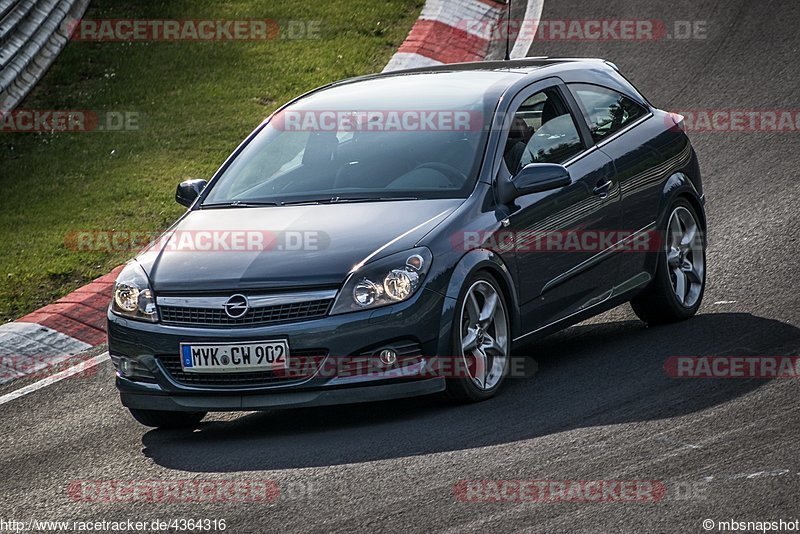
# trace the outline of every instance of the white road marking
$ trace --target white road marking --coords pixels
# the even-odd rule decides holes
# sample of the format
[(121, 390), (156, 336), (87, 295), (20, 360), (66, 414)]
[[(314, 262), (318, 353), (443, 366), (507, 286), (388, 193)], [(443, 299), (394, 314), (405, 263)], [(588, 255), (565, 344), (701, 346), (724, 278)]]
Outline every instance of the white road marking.
[[(710, 482), (716, 479), (727, 480), (752, 479), (764, 477), (778, 477), (791, 474), (789, 469), (776, 469), (771, 471), (761, 471), (753, 473), (743, 473), (719, 477), (709, 476), (704, 477), (704, 482)], [(800, 475), (800, 472), (795, 474)]]
[(33, 383), (0, 397), (0, 406), (33, 392), (37, 391), (62, 380), (68, 378), (100, 364), (109, 359), (109, 354), (106, 352), (101, 354), (39, 381)]
[(535, 34), (538, 28), (543, 9), (544, 0), (528, 0), (526, 11), (524, 17), (524, 22), (521, 26), (522, 30), (516, 41), (510, 54), (511, 59), (523, 58), (527, 56), (533, 43)]
[(769, 477), (782, 476), (790, 473), (789, 469), (778, 469), (770, 471), (761, 471), (753, 473), (744, 473), (733, 475), (730, 479), (742, 479), (740, 478), (752, 479), (766, 476)]
[(724, 300), (720, 301), (717, 301), (712, 304), (717, 305), (724, 305), (736, 303), (738, 301), (732, 300), (728, 301)]

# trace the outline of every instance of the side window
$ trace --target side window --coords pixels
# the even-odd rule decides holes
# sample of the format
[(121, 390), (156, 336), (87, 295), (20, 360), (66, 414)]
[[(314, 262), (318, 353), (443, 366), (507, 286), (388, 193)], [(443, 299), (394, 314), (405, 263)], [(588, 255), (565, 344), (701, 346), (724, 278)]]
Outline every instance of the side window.
[(594, 140), (598, 142), (620, 130), (629, 124), (647, 114), (647, 110), (639, 104), (627, 97), (613, 90), (589, 84), (570, 84), (569, 86), (576, 98), (583, 106), (589, 115), (590, 127)]
[(509, 170), (513, 175), (528, 163), (562, 163), (584, 150), (575, 121), (557, 89), (551, 88), (535, 94), (523, 102), (513, 117), (503, 157)]

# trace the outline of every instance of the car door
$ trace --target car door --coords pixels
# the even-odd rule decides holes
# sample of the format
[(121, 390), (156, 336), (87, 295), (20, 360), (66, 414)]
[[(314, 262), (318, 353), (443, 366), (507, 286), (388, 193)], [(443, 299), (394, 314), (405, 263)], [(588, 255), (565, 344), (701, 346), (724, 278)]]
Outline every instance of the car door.
[(633, 236), (628, 242), (637, 245), (620, 248), (629, 251), (620, 262), (620, 292), (640, 282), (648, 252), (658, 249), (659, 237), (654, 231), (663, 184), (670, 167), (664, 164), (664, 158), (655, 146), (654, 139), (665, 130), (664, 124), (656, 122), (648, 108), (617, 91), (606, 87), (587, 83), (569, 83), (568, 87), (582, 110), (598, 149), (613, 159), (620, 190), (620, 201), (622, 208), (623, 233)]
[(560, 80), (546, 85), (535, 84), (512, 102), (513, 118), (524, 117), (530, 138), (525, 145), (519, 165), (508, 155), (520, 146), (506, 140), (506, 154), (498, 178), (510, 175), (509, 166), (516, 170), (528, 163), (558, 163), (567, 167), (572, 184), (556, 190), (532, 194), (517, 198), (507, 219), (505, 230), (515, 237), (511, 260), (516, 266), (523, 335), (583, 310), (607, 299), (617, 278), (617, 255), (605, 250), (606, 235), (620, 227), (621, 215), (618, 187), (611, 158), (594, 148), (588, 129), (573, 98)]

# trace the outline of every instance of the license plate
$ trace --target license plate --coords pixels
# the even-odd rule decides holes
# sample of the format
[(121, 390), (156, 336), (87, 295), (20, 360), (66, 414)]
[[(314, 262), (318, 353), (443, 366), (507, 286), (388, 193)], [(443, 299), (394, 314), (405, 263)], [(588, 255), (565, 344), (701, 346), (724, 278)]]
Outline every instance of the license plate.
[(181, 362), (183, 371), (193, 373), (232, 373), (284, 369), (288, 368), (289, 352), (288, 342), (284, 340), (258, 342), (213, 344), (199, 343), (180, 343)]

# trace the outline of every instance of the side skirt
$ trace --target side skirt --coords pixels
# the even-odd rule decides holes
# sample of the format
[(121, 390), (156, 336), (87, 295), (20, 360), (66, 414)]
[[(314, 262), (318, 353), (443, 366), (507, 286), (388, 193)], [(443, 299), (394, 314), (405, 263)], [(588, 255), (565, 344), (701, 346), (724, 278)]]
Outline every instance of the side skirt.
[(612, 309), (631, 300), (649, 283), (652, 277), (649, 273), (643, 272), (621, 285), (616, 287), (610, 297), (583, 310), (527, 333), (513, 339), (512, 349), (539, 339)]

